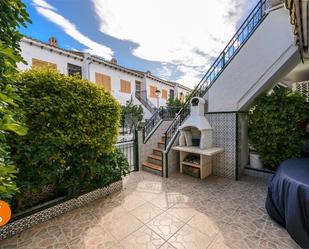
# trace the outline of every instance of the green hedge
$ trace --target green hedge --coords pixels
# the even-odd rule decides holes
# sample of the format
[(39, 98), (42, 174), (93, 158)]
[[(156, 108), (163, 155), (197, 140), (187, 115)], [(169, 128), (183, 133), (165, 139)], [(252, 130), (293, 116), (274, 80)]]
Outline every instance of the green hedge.
[(121, 107), (111, 94), (89, 82), (76, 77), (65, 76), (51, 69), (31, 70), (20, 74), (17, 80), (20, 92), (24, 99), (24, 104), (23, 108), (26, 115), (26, 124), (30, 131), (23, 137), (12, 136), (11, 142), (12, 152), (12, 157), (18, 168), (17, 184), (21, 192), (15, 202), (15, 209), (20, 210), (33, 205), (40, 201), (40, 197), (46, 188), (53, 189), (53, 195), (77, 195), (84, 191), (104, 186), (114, 181), (121, 179), (121, 176), (128, 173), (129, 166), (123, 155), (113, 147), (117, 139)]
[(274, 170), (278, 167), (281, 162), (287, 159), (300, 156), (301, 148), (305, 141), (304, 130), (301, 124), (309, 120), (309, 105), (302, 96), (297, 93), (293, 93), (287, 90), (276, 87), (272, 94), (261, 96), (254, 104), (249, 114), (249, 135), (250, 143), (254, 146), (263, 162), (265, 167)]

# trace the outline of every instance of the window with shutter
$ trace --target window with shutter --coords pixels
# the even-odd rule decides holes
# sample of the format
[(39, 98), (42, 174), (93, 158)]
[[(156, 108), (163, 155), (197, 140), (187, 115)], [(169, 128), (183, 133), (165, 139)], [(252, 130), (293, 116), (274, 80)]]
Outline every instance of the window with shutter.
[(124, 80), (120, 80), (120, 92), (127, 93), (131, 93), (131, 82)]
[(162, 99), (163, 99), (167, 100), (168, 96), (168, 94), (167, 90), (163, 89), (162, 92)]
[(96, 72), (95, 75), (95, 81), (97, 85), (104, 88), (105, 90), (110, 91), (111, 91), (111, 78), (110, 76), (99, 73)]
[(44, 61), (37, 59), (33, 58), (32, 61), (32, 67), (35, 68), (39, 68), (50, 67), (57, 70), (57, 66), (56, 64), (45, 61)]
[(150, 97), (155, 98), (157, 98), (156, 92), (157, 88), (156, 86), (152, 86), (151, 84), (150, 89)]

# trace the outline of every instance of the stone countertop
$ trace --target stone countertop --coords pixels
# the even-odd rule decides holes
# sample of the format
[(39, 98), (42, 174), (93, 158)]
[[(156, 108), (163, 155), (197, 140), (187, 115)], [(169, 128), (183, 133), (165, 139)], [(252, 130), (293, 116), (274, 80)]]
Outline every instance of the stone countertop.
[(199, 147), (193, 146), (175, 146), (171, 148), (173, 149), (173, 150), (186, 152), (198, 154), (209, 156), (211, 156), (224, 152), (224, 149), (222, 148), (215, 147), (207, 149), (200, 149)]

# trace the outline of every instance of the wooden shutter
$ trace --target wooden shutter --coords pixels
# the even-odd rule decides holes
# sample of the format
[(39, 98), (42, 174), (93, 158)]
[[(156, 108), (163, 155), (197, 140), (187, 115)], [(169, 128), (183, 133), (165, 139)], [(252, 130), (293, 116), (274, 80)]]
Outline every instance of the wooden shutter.
[(32, 61), (32, 67), (35, 68), (39, 68), (50, 67), (57, 70), (57, 66), (56, 64), (45, 61), (44, 61), (37, 59), (33, 58)]
[(167, 100), (168, 96), (168, 94), (167, 90), (163, 89), (162, 92), (162, 98), (166, 100)]
[(104, 88), (105, 90), (110, 91), (111, 91), (111, 78), (110, 76), (99, 73), (96, 72), (95, 75), (95, 81), (97, 85)]
[(131, 93), (131, 83), (128, 81), (124, 80), (120, 80), (120, 92), (127, 93)]
[(157, 98), (156, 93), (157, 87), (156, 86), (152, 86), (151, 84), (150, 89), (150, 97), (155, 98)]

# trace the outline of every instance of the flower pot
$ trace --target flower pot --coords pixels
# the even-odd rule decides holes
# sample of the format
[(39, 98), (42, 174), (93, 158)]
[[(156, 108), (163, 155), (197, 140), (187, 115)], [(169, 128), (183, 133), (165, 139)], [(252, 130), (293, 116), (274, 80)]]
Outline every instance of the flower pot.
[(255, 152), (250, 152), (250, 167), (253, 168), (257, 169), (261, 169), (263, 168), (263, 164), (261, 160), (260, 159), (259, 155)]

